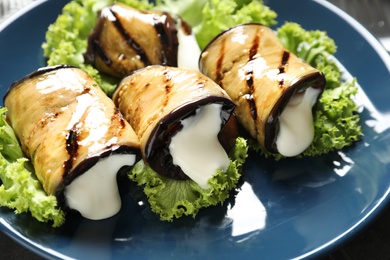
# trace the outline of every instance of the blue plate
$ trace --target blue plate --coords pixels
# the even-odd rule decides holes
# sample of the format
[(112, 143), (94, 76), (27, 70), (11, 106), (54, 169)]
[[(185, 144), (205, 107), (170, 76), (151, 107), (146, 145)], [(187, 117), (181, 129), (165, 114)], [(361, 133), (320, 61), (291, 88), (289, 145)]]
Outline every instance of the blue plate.
[[(89, 221), (70, 214), (65, 225), (58, 229), (53, 229), (48, 225), (36, 222), (27, 214), (17, 215), (4, 208), (0, 208), (0, 226), (2, 230), (28, 248), (45, 257), (102, 259), (109, 258), (189, 258), (256, 258), (279, 259), (314, 256), (324, 253), (354, 235), (373, 219), (389, 200), (390, 175), (390, 104), (388, 100), (390, 93), (390, 58), (374, 37), (349, 16), (325, 1), (296, 0), (292, 1), (274, 0), (265, 2), (279, 14), (279, 26), (286, 20), (300, 23), (304, 28), (326, 30), (339, 46), (336, 57), (352, 75), (356, 76), (362, 87), (357, 100), (362, 106), (361, 118), (365, 137), (353, 146), (340, 152), (317, 158), (284, 160), (278, 163), (264, 159), (252, 153), (245, 167), (243, 179), (238, 193), (220, 206), (202, 210), (196, 219), (184, 218), (170, 223), (162, 222), (150, 211), (146, 203), (139, 203), (134, 199), (133, 186), (122, 191), (125, 206), (117, 216), (103, 221)], [(48, 25), (53, 22), (67, 0), (37, 1), (0, 26), (0, 91), (2, 95), (13, 81), (45, 64), (40, 46)]]

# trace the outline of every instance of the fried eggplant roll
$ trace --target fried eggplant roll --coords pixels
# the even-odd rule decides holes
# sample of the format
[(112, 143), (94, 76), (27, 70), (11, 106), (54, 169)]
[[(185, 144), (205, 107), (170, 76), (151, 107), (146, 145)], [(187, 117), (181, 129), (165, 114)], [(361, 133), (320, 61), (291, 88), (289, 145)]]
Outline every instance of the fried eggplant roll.
[(140, 159), (139, 142), (135, 132), (123, 117), (112, 101), (104, 93), (90, 76), (80, 68), (64, 66), (42, 68), (28, 75), (11, 85), (4, 99), (4, 103), (8, 110), (7, 118), (19, 139), (23, 150), (34, 166), (35, 172), (46, 193), (56, 195), (60, 205), (79, 211), (85, 218), (94, 219), (102, 219), (112, 216), (118, 212), (121, 207), (121, 202), (117, 182), (117, 173), (123, 166), (132, 166)]
[(164, 66), (149, 66), (126, 77), (120, 82), (113, 96), (114, 102), (125, 117), (130, 123), (137, 134), (140, 141), (141, 151), (144, 161), (156, 172), (166, 177), (181, 180), (190, 178), (205, 189), (209, 187), (207, 182), (218, 169), (226, 170), (229, 164), (227, 152), (237, 136), (236, 123), (231, 115), (235, 107), (226, 92), (210, 79), (199, 72)]
[(264, 150), (273, 153), (277, 153), (287, 156), (295, 156), (301, 153), (311, 144), (314, 137), (313, 114), (314, 107), (325, 87), (326, 81), (323, 73), (307, 64), (285, 48), (271, 29), (259, 24), (244, 24), (232, 28), (222, 33), (210, 42), (202, 52), (199, 63), (201, 72), (210, 77), (226, 91), (236, 105), (235, 113), (239, 121), (252, 137), (256, 139)]
[(142, 11), (135, 9), (123, 4), (118, 3), (101, 9), (100, 11), (98, 21), (88, 40), (88, 47), (84, 56), (85, 62), (91, 64), (99, 70), (113, 76), (121, 78), (133, 71), (154, 64), (162, 65), (177, 66), (178, 41), (176, 25), (173, 19), (167, 12), (149, 11)]

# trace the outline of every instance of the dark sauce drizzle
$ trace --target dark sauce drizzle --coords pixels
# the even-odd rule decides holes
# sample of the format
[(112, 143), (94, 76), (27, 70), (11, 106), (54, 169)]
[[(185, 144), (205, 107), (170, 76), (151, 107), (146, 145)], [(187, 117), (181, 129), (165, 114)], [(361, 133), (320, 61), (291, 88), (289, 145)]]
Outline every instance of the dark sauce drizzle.
[(170, 92), (171, 94), (172, 85), (171, 76), (169, 74), (168, 70), (165, 70), (164, 73), (166, 83), (165, 88), (165, 96), (163, 105), (161, 109), (162, 112), (168, 104), (169, 100)]

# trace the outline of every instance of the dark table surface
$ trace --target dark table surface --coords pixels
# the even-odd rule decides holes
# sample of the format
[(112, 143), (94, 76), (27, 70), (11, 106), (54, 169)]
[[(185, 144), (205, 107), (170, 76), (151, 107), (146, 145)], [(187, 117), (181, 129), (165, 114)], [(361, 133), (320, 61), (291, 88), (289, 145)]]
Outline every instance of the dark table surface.
[[(322, 257), (323, 260), (336, 259), (390, 259), (390, 206), (387, 206), (378, 216), (374, 221), (367, 226), (360, 234), (346, 242), (331, 252)], [(344, 10), (361, 23), (384, 45), (388, 52), (390, 52), (390, 0), (328, 0)], [(0, 259), (41, 259), (43, 258), (23, 247), (5, 234), (0, 231)], [(0, 22), (4, 21), (11, 12), (17, 10), (22, 5), (32, 0), (21, 0), (19, 7), (15, 0), (10, 0), (8, 4), (5, 4), (0, 0)], [(11, 11), (5, 10), (6, 8), (11, 9)]]

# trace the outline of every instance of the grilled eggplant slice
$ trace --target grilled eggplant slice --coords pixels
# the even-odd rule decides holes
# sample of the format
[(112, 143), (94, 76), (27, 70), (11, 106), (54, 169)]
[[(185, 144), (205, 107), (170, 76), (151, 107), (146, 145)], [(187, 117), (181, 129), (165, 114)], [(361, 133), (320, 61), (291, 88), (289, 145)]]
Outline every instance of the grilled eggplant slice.
[(117, 213), (121, 206), (117, 182), (117, 173), (123, 166), (130, 166), (140, 159), (139, 141), (132, 127), (128, 124), (119, 111), (91, 77), (81, 69), (68, 66), (56, 66), (39, 69), (11, 85), (4, 99), (4, 104), (8, 108), (7, 119), (20, 140), (22, 148), (28, 158), (32, 161), (36, 174), (44, 189), (49, 194), (56, 195), (61, 205), (78, 211), (85, 217), (91, 219), (101, 219), (109, 217)]
[[(219, 169), (225, 170), (229, 163), (226, 150), (237, 135), (235, 122), (231, 116), (235, 107), (226, 92), (210, 79), (198, 72), (184, 69), (164, 66), (150, 66), (137, 71), (123, 79), (119, 84), (113, 96), (114, 102), (136, 132), (140, 141), (141, 151), (144, 160), (153, 170), (162, 175), (171, 178), (181, 180), (190, 178), (196, 182), (203, 188), (208, 188), (207, 180)], [(224, 147), (219, 140), (229, 138), (228, 144)]]
[(314, 137), (313, 114), (313, 108), (325, 88), (326, 82), (324, 74), (312, 67), (284, 48), (282, 44), (272, 30), (265, 26), (253, 23), (236, 26), (220, 34), (207, 45), (201, 55), (199, 63), (200, 71), (211, 78), (227, 92), (236, 106), (235, 115), (252, 137), (256, 139), (264, 150), (273, 153), (279, 153), (285, 156), (296, 156), (305, 150), (311, 143)]
[(121, 78), (133, 71), (153, 64), (177, 66), (178, 40), (177, 35), (177, 31), (174, 20), (167, 12), (151, 11), (141, 11), (122, 4), (119, 3), (103, 8), (100, 13), (98, 21), (88, 40), (88, 47), (84, 56), (85, 62), (91, 64), (99, 70), (113, 76)]

